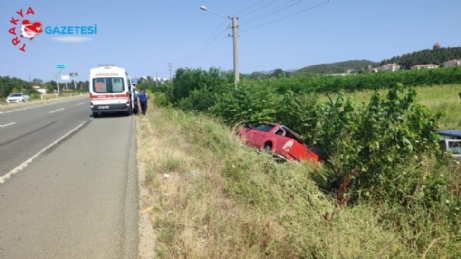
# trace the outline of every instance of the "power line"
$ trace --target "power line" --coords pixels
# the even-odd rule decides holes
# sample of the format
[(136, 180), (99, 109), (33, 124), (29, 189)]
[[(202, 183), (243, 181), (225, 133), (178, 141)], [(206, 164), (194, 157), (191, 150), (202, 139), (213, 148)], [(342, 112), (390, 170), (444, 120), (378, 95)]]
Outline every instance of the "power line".
[[(281, 9), (274, 9), (270, 11), (253, 18), (248, 21), (244, 22), (239, 25), (242, 25), (247, 24), (258, 20), (264, 18), (268, 16), (279, 12), (285, 10), (298, 4), (302, 3), (302, 1), (300, 0), (299, 1), (293, 4), (288, 3), (290, 4), (288, 6)], [(283, 5), (278, 8), (285, 6), (286, 5)]]
[(220, 29), (224, 23), (222, 23), (210, 36), (202, 45), (202, 47), (200, 47), (193, 52), (188, 56), (178, 61), (172, 63), (175, 63), (173, 64), (180, 63), (181, 63), (200, 53), (205, 48), (209, 45), (224, 32), (227, 28), (225, 30), (221, 31), (222, 32), (211, 41), (211, 42), (204, 46), (205, 43)]
[(199, 61), (208, 55), (217, 47), (222, 44), (223, 41), (227, 39), (227, 37), (223, 37), (220, 41), (216, 42), (213, 46), (209, 48), (207, 52), (199, 56), (196, 56), (195, 58), (188, 62), (186, 63), (195, 63)]
[(238, 12), (233, 15), (234, 16), (236, 16), (244, 11), (247, 11), (260, 4), (263, 3), (263, 0), (262, 0), (258, 3), (253, 5)]
[(261, 7), (257, 9), (247, 13), (239, 16), (239, 18), (243, 17), (254, 12), (256, 12), (265, 8), (277, 2), (274, 0), (274, 1)]
[(188, 56), (182, 59), (175, 62), (172, 62), (173, 64), (182, 63), (190, 59), (193, 59), (193, 57), (198, 55), (203, 51), (204, 51), (206, 47), (207, 47), (211, 44), (228, 29), (227, 27), (218, 34), (212, 41), (207, 44), (206, 44), (222, 26), (223, 24), (227, 22), (228, 21), (221, 23), (219, 27), (211, 34), (209, 38), (205, 41), (204, 42), (201, 47), (198, 48), (194, 51)]
[(202, 52), (204, 52), (209, 45), (210, 45), (222, 35), (227, 29), (227, 27), (225, 30), (221, 31), (222, 32), (218, 35), (209, 43), (199, 51), (194, 54), (189, 56), (190, 57), (186, 59), (182, 59), (184, 60), (180, 62), (174, 62), (174, 64), (183, 63), (190, 60), (194, 60), (198, 57), (203, 55)]
[(258, 26), (252, 27), (251, 28), (240, 31), (240, 33), (244, 32), (258, 28), (274, 23), (279, 21), (282, 20), (286, 19), (304, 12), (317, 8), (328, 3), (330, 1), (328, 0), (324, 2), (319, 4), (302, 10), (287, 16), (271, 21)]

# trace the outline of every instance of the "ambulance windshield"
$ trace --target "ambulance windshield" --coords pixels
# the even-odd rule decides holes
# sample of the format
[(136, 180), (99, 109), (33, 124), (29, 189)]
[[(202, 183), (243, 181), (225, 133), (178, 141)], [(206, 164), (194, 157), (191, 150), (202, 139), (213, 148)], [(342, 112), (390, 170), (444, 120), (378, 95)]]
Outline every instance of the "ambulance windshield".
[(93, 81), (93, 91), (96, 93), (120, 93), (124, 92), (125, 89), (124, 82), (123, 78), (113, 77), (109, 77), (107, 78), (94, 78)]

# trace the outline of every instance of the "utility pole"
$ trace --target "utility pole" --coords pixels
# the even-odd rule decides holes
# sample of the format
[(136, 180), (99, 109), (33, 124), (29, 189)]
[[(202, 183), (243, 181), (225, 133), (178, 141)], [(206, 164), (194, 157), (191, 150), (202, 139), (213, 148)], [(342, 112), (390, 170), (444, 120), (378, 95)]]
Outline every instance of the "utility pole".
[(201, 10), (210, 12), (216, 15), (225, 18), (227, 22), (230, 19), (232, 19), (232, 23), (233, 51), (234, 72), (234, 80), (235, 90), (239, 89), (238, 88), (237, 85), (239, 82), (239, 71), (238, 50), (238, 27), (237, 23), (238, 17), (234, 17), (232, 18), (228, 16), (227, 17), (225, 16), (210, 10), (208, 10), (208, 8), (204, 6), (200, 6)]
[(158, 83), (157, 72), (155, 72), (155, 78), (154, 79), (156, 83), (157, 88), (158, 87)]
[(169, 63), (169, 67), (170, 77), (170, 84), (172, 80), (172, 63)]
[(232, 21), (233, 43), (233, 50), (234, 70), (234, 80), (235, 90), (237, 90), (237, 85), (239, 82), (239, 63), (238, 56), (239, 58), (238, 51), (238, 35), (237, 31), (238, 27), (237, 22), (238, 18), (233, 16)]

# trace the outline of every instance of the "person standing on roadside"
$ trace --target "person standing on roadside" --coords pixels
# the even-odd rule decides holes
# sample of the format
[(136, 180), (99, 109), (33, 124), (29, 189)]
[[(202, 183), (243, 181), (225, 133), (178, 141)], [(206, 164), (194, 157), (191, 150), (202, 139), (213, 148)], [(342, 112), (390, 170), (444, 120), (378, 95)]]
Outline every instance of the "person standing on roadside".
[(139, 93), (138, 94), (138, 101), (141, 107), (141, 109), (144, 116), (147, 110), (147, 99), (149, 98), (147, 94), (145, 93), (144, 88), (141, 88)]

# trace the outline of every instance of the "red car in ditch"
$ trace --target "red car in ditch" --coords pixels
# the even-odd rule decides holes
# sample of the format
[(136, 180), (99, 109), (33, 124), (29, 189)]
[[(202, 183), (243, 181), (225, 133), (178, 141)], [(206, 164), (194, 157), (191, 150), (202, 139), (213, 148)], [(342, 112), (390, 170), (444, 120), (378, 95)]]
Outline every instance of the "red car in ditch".
[(293, 162), (306, 161), (316, 162), (321, 160), (321, 157), (305, 145), (301, 138), (287, 127), (283, 125), (275, 123), (264, 123), (252, 128), (252, 126), (241, 128), (237, 133), (245, 144), (248, 146), (256, 149)]

